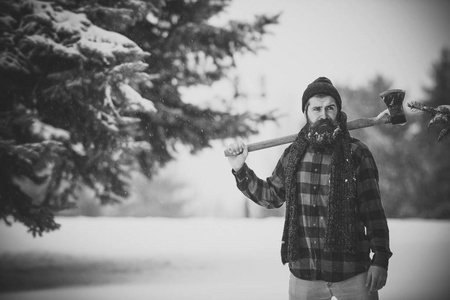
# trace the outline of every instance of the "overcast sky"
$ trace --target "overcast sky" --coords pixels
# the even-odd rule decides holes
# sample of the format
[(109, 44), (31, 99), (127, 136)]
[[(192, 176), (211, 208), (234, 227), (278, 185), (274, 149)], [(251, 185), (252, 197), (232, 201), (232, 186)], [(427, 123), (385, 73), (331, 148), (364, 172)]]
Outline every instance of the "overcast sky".
[(268, 77), (267, 83), (271, 86), (281, 87), (292, 92), (295, 98), (309, 82), (320, 76), (328, 76), (335, 84), (352, 86), (365, 84), (378, 73), (392, 80), (397, 87), (406, 89), (413, 97), (420, 97), (423, 84), (427, 83), (432, 62), (436, 60), (443, 46), (450, 47), (450, 1), (441, 0), (378, 0), (374, 1), (354, 0), (327, 1), (323, 0), (308, 1), (299, 0), (235, 0), (228, 10), (232, 18), (250, 18), (251, 15), (265, 13), (269, 14), (281, 12), (280, 24), (271, 27), (273, 35), (266, 38), (265, 43), (268, 49), (262, 52), (256, 57), (249, 57), (240, 65), (242, 70), (248, 77), (261, 72)]

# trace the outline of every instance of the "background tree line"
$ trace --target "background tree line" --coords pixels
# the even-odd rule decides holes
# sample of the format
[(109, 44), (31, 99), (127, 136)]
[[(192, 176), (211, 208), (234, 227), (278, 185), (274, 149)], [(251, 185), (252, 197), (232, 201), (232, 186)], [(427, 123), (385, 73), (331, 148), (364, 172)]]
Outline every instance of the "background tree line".
[[(407, 115), (408, 123), (403, 126), (386, 125), (354, 132), (351, 134), (364, 141), (371, 149), (375, 157), (380, 172), (380, 185), (384, 207), (389, 217), (450, 218), (450, 139), (448, 135), (438, 142), (438, 137), (441, 129), (449, 125), (436, 125), (428, 127), (431, 116), (422, 112), (412, 110), (406, 107), (406, 102), (417, 101), (435, 107), (442, 105), (450, 105), (450, 49), (442, 49), (439, 59), (430, 67), (431, 85), (424, 88), (425, 99), (411, 99), (406, 92), (404, 109)], [(365, 87), (354, 89), (341, 87), (342, 98), (347, 99), (347, 106), (343, 108), (348, 111), (349, 119), (361, 116), (374, 116), (386, 107), (377, 95), (381, 92), (391, 88), (395, 88), (389, 80), (378, 75)]]

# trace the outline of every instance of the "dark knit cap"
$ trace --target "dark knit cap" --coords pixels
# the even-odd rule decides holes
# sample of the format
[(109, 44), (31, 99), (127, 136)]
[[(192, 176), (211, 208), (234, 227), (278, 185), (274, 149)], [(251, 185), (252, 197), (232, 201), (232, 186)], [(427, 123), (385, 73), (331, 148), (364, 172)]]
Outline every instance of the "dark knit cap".
[(329, 79), (325, 77), (319, 77), (310, 84), (307, 87), (303, 94), (302, 99), (302, 110), (304, 113), (307, 102), (310, 98), (316, 95), (321, 94), (329, 95), (335, 99), (339, 111), (341, 110), (342, 102), (341, 98), (337, 90)]

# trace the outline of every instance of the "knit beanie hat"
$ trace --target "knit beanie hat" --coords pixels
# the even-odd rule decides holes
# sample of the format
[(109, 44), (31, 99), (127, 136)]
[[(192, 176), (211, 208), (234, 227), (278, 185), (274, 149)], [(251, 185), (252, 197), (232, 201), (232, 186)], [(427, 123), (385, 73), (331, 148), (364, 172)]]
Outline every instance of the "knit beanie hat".
[(335, 99), (339, 111), (341, 110), (342, 102), (341, 98), (337, 90), (329, 79), (325, 77), (319, 77), (310, 84), (307, 87), (303, 94), (302, 99), (302, 110), (304, 113), (307, 102), (310, 98), (316, 95), (321, 94), (329, 95)]

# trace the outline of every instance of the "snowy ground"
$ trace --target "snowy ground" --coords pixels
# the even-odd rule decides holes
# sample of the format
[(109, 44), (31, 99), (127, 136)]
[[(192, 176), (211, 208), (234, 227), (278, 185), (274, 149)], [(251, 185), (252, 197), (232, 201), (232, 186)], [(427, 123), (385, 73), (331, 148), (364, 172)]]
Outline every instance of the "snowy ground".
[[(288, 269), (280, 263), (279, 246), (283, 220), (279, 218), (261, 219), (225, 219), (93, 218), (78, 217), (74, 218), (58, 218), (63, 227), (59, 231), (33, 239), (22, 226), (16, 225), (12, 227), (0, 226), (0, 299), (128, 299), (153, 299), (157, 300), (176, 299), (196, 300), (287, 299)], [(398, 220), (390, 219), (392, 256), (387, 286), (380, 292), (380, 299), (434, 300), (449, 299), (450, 257), (450, 221)]]

